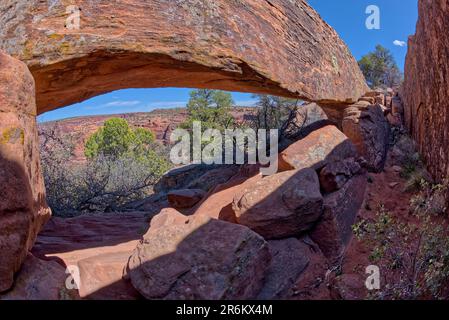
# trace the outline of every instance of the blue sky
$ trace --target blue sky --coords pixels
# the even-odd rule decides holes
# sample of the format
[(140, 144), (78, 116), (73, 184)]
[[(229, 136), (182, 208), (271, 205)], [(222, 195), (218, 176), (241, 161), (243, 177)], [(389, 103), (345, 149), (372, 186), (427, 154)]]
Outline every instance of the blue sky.
[[(418, 14), (417, 9), (417, 0), (309, 0), (310, 5), (317, 10), (324, 20), (332, 26), (346, 43), (357, 60), (379, 44), (391, 50), (397, 61), (400, 68), (403, 69), (407, 48), (406, 43), (409, 35), (414, 34)], [(184, 107), (189, 98), (190, 89), (168, 88), (158, 88), (156, 89), (131, 89), (121, 90), (93, 98), (77, 104), (46, 113), (38, 117), (39, 122), (86, 115), (109, 114), (132, 112), (145, 112), (160, 108)], [(368, 15), (364, 12), (369, 5), (377, 5), (380, 10), (380, 30), (369, 30), (364, 26)], [(232, 93), (236, 105), (248, 106), (253, 104), (254, 100), (251, 94), (239, 93)]]

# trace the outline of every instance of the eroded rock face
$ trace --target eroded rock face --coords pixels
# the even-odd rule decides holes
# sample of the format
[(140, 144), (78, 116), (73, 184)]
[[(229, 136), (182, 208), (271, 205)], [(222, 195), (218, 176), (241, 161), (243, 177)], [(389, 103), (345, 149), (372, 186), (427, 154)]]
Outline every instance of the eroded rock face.
[(130, 259), (128, 265), (128, 274), (134, 287), (147, 299), (201, 299), (216, 300), (239, 299), (254, 299), (262, 288), (264, 275), (270, 263), (271, 258), (267, 243), (260, 236), (243, 226), (213, 219), (203, 215), (197, 215), (186, 217), (172, 209), (164, 211), (153, 219), (150, 229), (136, 249)]
[(315, 171), (311, 168), (302, 170), (293, 170), (266, 177), (252, 184), (247, 185), (245, 188), (235, 195), (233, 203), (233, 208), (236, 215), (237, 222), (250, 228), (267, 239), (281, 239), (296, 236), (311, 229), (315, 222), (321, 217), (323, 208), (323, 200), (320, 190), (318, 177)]
[(447, 58), (449, 50), (449, 35), (447, 31), (449, 27), (449, 4), (447, 0), (419, 0), (419, 18), (415, 35), (409, 38), (408, 49), (405, 67), (405, 78), (401, 96), (405, 107), (405, 123), (418, 145), (419, 150), (427, 165), (429, 170), (435, 179), (439, 180), (449, 175), (449, 154), (448, 150), (449, 138), (448, 132), (449, 124), (449, 113), (448, 108), (449, 94), (448, 85), (449, 63)]
[(40, 113), (106, 92), (123, 88), (176, 87), (193, 87), (275, 94), (328, 103), (352, 103), (368, 89), (356, 61), (335, 31), (303, 0), (260, 0), (229, 1), (221, 0), (136, 0), (119, 2), (80, 0), (75, 3), (81, 10), (81, 28), (70, 30), (66, 27), (69, 16), (66, 12), (68, 3), (56, 1), (20, 0), (3, 2), (0, 6), (0, 49), (26, 62), (32, 71), (37, 83), (37, 106)]
[(33, 245), (37, 234), (42, 226), (50, 217), (50, 212), (45, 200), (45, 190), (41, 173), (40, 166), (35, 116), (36, 112), (34, 93), (34, 81), (25, 64), (18, 61), (0, 52), (0, 253), (0, 292), (7, 290), (12, 286), (14, 272), (18, 271), (19, 267), (26, 257), (28, 251)]

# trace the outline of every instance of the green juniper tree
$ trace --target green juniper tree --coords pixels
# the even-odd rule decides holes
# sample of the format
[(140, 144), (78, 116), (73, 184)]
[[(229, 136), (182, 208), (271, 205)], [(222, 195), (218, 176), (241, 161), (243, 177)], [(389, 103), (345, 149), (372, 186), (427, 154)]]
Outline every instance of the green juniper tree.
[(180, 126), (183, 128), (188, 130), (192, 129), (192, 125), (194, 121), (200, 121), (203, 129), (204, 130), (208, 128), (222, 131), (235, 125), (235, 121), (231, 113), (231, 109), (234, 103), (231, 94), (223, 91), (204, 89), (198, 89), (200, 90), (195, 90), (190, 93), (190, 99), (187, 105), (188, 117), (186, 121)]
[(142, 199), (152, 194), (152, 187), (170, 167), (167, 157), (163, 153), (163, 147), (156, 142), (153, 133), (142, 128), (131, 128), (125, 119), (113, 118), (106, 121), (85, 143), (85, 154), (88, 161), (78, 164), (70, 161), (72, 149), (61, 139), (52, 139), (56, 134), (51, 135), (48, 139), (44, 139), (42, 149), (53, 151), (43, 158), (43, 165), (49, 203), (56, 215), (63, 216), (68, 216), (85, 212), (99, 212), (120, 210), (121, 206), (129, 202)]
[(402, 80), (403, 76), (398, 67), (393, 56), (389, 50), (380, 45), (376, 45), (375, 51), (369, 53), (361, 58), (358, 63), (364, 75), (369, 86), (374, 89), (379, 87), (384, 88), (389, 87), (391, 88), (399, 86)]

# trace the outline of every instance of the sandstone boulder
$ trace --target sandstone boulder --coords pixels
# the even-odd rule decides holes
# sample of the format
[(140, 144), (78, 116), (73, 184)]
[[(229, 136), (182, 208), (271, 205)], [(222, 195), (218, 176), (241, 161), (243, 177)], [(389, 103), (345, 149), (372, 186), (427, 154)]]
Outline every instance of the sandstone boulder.
[(320, 169), (330, 162), (356, 156), (357, 154), (354, 146), (348, 138), (339, 130), (334, 126), (328, 125), (312, 132), (303, 139), (298, 141), (279, 154), (279, 170), (284, 171), (296, 169), (297, 170), (308, 168)]
[(406, 165), (408, 161), (409, 162), (418, 162), (420, 158), (420, 154), (417, 151), (417, 146), (414, 140), (407, 135), (401, 135), (400, 137), (392, 147), (388, 153), (387, 162), (387, 166), (393, 167), (396, 169), (395, 172), (399, 173), (403, 170), (400, 166)]
[(358, 99), (360, 100), (357, 101), (362, 102), (368, 102), (370, 104), (375, 104), (375, 97), (369, 97), (365, 96)]
[(155, 193), (166, 193), (173, 190), (184, 189), (191, 183), (199, 177), (200, 177), (209, 171), (217, 168), (218, 166), (214, 165), (192, 164), (173, 169), (164, 174), (154, 187)]
[(154, 218), (148, 232), (135, 250), (128, 263), (127, 272), (134, 287), (147, 299), (207, 299), (212, 300), (245, 299), (255, 298), (262, 287), (263, 279), (270, 262), (270, 255), (267, 243), (259, 236), (246, 227), (217, 220), (201, 215), (187, 217), (171, 210), (163, 212)]
[(167, 194), (169, 203), (172, 207), (180, 209), (191, 208), (193, 207), (205, 197), (206, 192), (200, 189), (186, 189), (180, 190), (171, 191)]
[(168, 202), (167, 195), (166, 193), (156, 193), (142, 200), (138, 200), (127, 203), (121, 207), (121, 210), (129, 212), (140, 212), (145, 214), (154, 215), (158, 214), (162, 209), (170, 206)]
[(403, 107), (402, 99), (399, 97), (394, 97), (392, 100), (391, 104), (392, 106), (392, 112), (393, 116), (403, 116), (404, 114), (404, 105)]
[(383, 94), (384, 92), (384, 90), (380, 88), (375, 88), (377, 89), (371, 90), (369, 91), (364, 94), (364, 97), (369, 97), (374, 98), (378, 96)]
[(403, 124), (402, 117), (399, 115), (395, 116), (391, 113), (386, 116), (387, 120), (391, 127), (399, 127)]
[(342, 123), (343, 133), (353, 142), (357, 149), (360, 156), (364, 157), (367, 162), (369, 169), (375, 172), (383, 170), (386, 159), (389, 141), (390, 127), (384, 115), (384, 112), (380, 105), (372, 105), (367, 108), (356, 105), (346, 109)]
[(233, 208), (236, 215), (237, 222), (250, 228), (267, 239), (281, 239), (296, 236), (311, 229), (318, 219), (321, 217), (323, 208), (323, 200), (320, 190), (318, 177), (316, 173), (313, 169), (306, 169), (302, 170), (293, 170), (266, 177), (252, 184), (246, 185), (244, 189), (235, 195), (233, 203)]
[(378, 105), (386, 106), (385, 97), (386, 96), (382, 93), (378, 95), (375, 98), (375, 104), (380, 104)]
[(68, 300), (77, 299), (78, 297), (77, 291), (66, 287), (66, 282), (70, 274), (66, 274), (66, 269), (56, 262), (40, 260), (29, 253), (26, 259), (17, 275), (13, 288), (8, 292), (2, 295), (0, 293), (0, 300)]
[(246, 172), (240, 172), (227, 183), (219, 185), (208, 194), (205, 198), (194, 210), (194, 215), (204, 215), (213, 218), (235, 223), (236, 219), (234, 210), (232, 206), (234, 196), (248, 186), (252, 185), (256, 182), (262, 180), (262, 175), (259, 173), (252, 175), (256, 172), (244, 173)]
[(345, 183), (355, 175), (360, 172), (362, 168), (358, 162), (353, 158), (347, 158), (347, 159), (330, 163), (323, 168), (320, 172), (319, 176), (321, 189), (326, 193), (331, 193), (338, 190), (342, 188)]
[(325, 256), (332, 261), (338, 261), (344, 253), (352, 237), (352, 227), (355, 222), (358, 212), (363, 204), (367, 182), (366, 174), (360, 174), (351, 179), (338, 191), (325, 196), (324, 199), (324, 214), (314, 229), (310, 234), (311, 239), (318, 245)]
[(217, 186), (227, 182), (234, 176), (238, 173), (240, 169), (240, 165), (219, 165), (216, 169), (212, 169), (208, 171), (192, 181), (192, 182), (188, 184), (187, 189), (200, 189), (206, 192), (213, 190)]
[(154, 187), (154, 191), (157, 193), (167, 193), (174, 190), (191, 189), (200, 189), (206, 192), (210, 191), (220, 184), (226, 183), (230, 179), (239, 172), (240, 166), (238, 165), (215, 165), (193, 164), (191, 165), (187, 165), (173, 169), (164, 174)]
[(307, 252), (309, 259), (308, 267), (301, 273), (294, 286), (291, 293), (285, 297), (298, 300), (330, 300), (329, 290), (326, 279), (328, 278), (329, 269), (333, 267), (329, 263), (328, 259), (324, 256), (319, 247), (307, 236), (301, 239), (310, 248)]
[(266, 276), (263, 287), (257, 298), (261, 300), (265, 300), (282, 299), (292, 288), (301, 274), (302, 274), (307, 267), (310, 261), (311, 250), (309, 246), (301, 240), (294, 238), (288, 238), (290, 239), (268, 241), (269, 248), (272, 258), (271, 263)]
[(49, 218), (51, 213), (46, 203), (43, 179), (41, 174), (35, 117), (36, 113), (34, 81), (26, 65), (0, 52), (0, 253), (0, 292), (7, 290), (12, 286), (14, 273), (19, 270), (21, 264), (27, 256), (27, 252), (33, 245), (40, 228)]

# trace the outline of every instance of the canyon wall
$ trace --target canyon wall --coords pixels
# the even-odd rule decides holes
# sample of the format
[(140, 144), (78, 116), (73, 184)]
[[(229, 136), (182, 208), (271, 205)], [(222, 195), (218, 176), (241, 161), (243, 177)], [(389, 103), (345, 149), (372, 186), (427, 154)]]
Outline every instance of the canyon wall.
[(42, 226), (50, 217), (50, 210), (46, 204), (44, 183), (41, 172), (36, 126), (36, 110), (34, 90), (34, 81), (25, 64), (0, 52), (0, 292), (10, 288), (13, 282), (14, 273), (19, 270), (21, 264), (27, 255), (27, 251), (32, 248), (37, 234)]
[(417, 26), (416, 34), (409, 39), (409, 45), (405, 68), (405, 79), (402, 91), (405, 108), (405, 123), (419, 147), (419, 150), (434, 178), (439, 181), (443, 178), (449, 176), (449, 49), (449, 0), (419, 0), (419, 19)]

